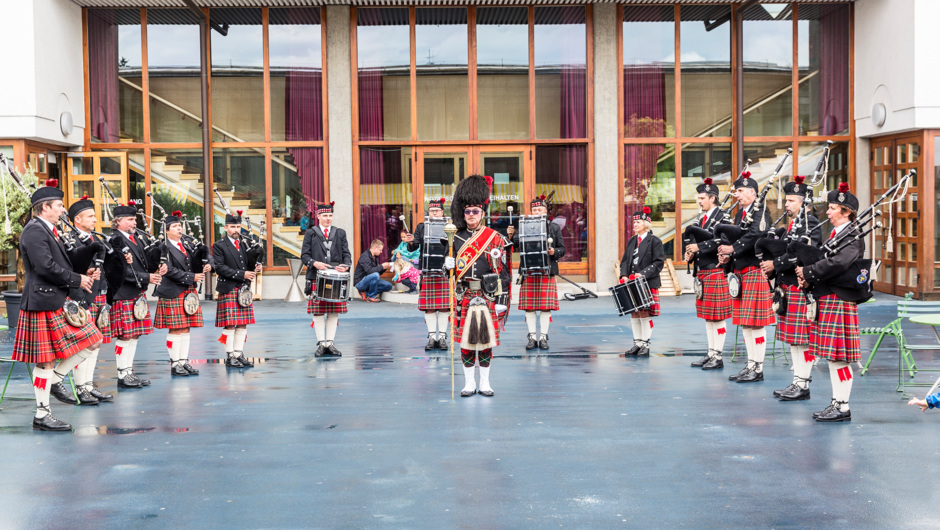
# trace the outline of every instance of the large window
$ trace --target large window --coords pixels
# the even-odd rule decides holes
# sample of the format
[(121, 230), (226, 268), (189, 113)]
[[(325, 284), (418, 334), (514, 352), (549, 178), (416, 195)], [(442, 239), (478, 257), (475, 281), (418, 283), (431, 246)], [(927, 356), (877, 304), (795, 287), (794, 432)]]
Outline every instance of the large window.
[(117, 9), (113, 10), (90, 10), (87, 19), (88, 30), (89, 96), (91, 137), (94, 142), (115, 143), (143, 140), (143, 105), (141, 27), (140, 9)]

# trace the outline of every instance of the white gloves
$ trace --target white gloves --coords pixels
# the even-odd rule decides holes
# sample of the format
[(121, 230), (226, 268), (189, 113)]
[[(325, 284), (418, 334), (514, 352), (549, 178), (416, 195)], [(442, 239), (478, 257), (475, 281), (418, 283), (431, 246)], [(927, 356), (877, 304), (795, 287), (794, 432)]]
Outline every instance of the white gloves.
[(450, 270), (454, 268), (455, 266), (455, 259), (452, 257), (446, 257), (444, 261), (444, 267), (443, 265), (444, 270)]

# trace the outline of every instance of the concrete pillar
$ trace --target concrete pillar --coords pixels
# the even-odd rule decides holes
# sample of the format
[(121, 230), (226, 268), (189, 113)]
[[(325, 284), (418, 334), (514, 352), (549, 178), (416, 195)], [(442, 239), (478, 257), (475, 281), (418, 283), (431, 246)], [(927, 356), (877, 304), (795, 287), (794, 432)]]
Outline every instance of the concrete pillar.
[(623, 207), (619, 181), (618, 147), (617, 80), (619, 69), (617, 62), (617, 49), (616, 4), (598, 3), (593, 5), (594, 27), (594, 131), (595, 135), (594, 166), (594, 208), (595, 232), (592, 236), (595, 243), (595, 268), (597, 289), (602, 292), (617, 282), (615, 263), (619, 262), (618, 243), (620, 236), (618, 221), (618, 209)]
[(329, 136), (329, 196), (337, 205), (334, 214), (334, 225), (346, 229), (349, 246), (353, 246), (354, 214), (356, 207), (353, 203), (352, 140), (350, 56), (351, 51), (350, 32), (350, 6), (337, 5), (326, 7), (327, 43), (327, 90), (329, 105), (328, 114)]

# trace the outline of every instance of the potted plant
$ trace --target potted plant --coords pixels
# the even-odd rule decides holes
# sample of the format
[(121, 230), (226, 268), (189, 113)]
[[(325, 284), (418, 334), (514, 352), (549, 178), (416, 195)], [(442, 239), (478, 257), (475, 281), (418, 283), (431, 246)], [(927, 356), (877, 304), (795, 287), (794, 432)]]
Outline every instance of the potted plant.
[[(15, 328), (17, 323), (20, 302), (25, 281), (25, 271), (19, 251), (19, 242), (20, 234), (28, 218), (31, 204), (29, 199), (8, 174), (5, 167), (0, 166), (0, 201), (4, 202), (0, 210), (0, 252), (16, 251), (16, 289), (1, 292), (6, 305), (9, 328)], [(36, 177), (33, 168), (27, 164), (25, 173), (21, 177), (25, 185), (36, 183)]]

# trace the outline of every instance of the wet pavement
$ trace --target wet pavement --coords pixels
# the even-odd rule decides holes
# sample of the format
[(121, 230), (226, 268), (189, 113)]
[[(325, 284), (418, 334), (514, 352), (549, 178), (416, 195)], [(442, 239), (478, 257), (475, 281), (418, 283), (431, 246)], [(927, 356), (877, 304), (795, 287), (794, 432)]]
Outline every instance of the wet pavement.
[[(116, 391), (113, 345), (103, 347), (96, 377), (103, 390), (117, 394), (115, 402), (95, 407), (72, 407), (53, 401), (54, 415), (74, 425), (73, 433), (33, 433), (30, 424), (34, 403), (24, 367), (16, 366), (0, 415), (0, 527), (385, 527), (434, 528), (758, 526), (937, 527), (940, 513), (934, 498), (939, 413), (905, 406), (910, 394), (897, 392), (897, 343), (887, 337), (868, 375), (854, 379), (851, 424), (817, 424), (810, 415), (829, 404), (830, 388), (826, 363), (814, 368), (811, 401), (780, 403), (770, 393), (789, 384), (792, 374), (783, 358), (765, 363), (765, 382), (745, 385), (727, 381), (744, 363), (729, 363), (733, 335), (728, 335), (725, 370), (705, 373), (688, 365), (705, 351), (704, 326), (695, 316), (692, 296), (662, 299), (663, 316), (655, 319), (651, 359), (623, 358), (630, 337), (630, 322), (615, 315), (611, 298), (563, 302), (550, 331), (551, 351), (526, 353), (523, 314), (514, 308), (492, 367), (493, 397), (451, 398), (450, 353), (424, 353), (424, 321), (414, 305), (350, 303), (350, 313), (342, 316), (336, 343), (345, 356), (329, 360), (314, 359), (315, 338), (302, 304), (256, 302), (257, 325), (250, 327), (245, 353), (258, 359), (255, 369), (232, 370), (219, 363), (218, 331), (212, 327), (193, 331), (191, 356), (201, 376), (170, 379), (163, 330), (140, 341), (136, 372), (154, 381), (149, 389)], [(897, 298), (882, 295), (860, 309), (862, 326), (881, 325), (895, 318)], [(910, 342), (936, 341), (929, 327), (904, 324)], [(1, 331), (0, 357), (12, 351), (13, 332)], [(918, 352), (920, 367), (940, 367), (933, 352)], [(214, 303), (204, 303), (205, 322), (214, 322)], [(870, 351), (874, 337), (862, 337), (863, 351)], [(458, 393), (464, 381), (459, 365), (455, 382)], [(929, 383), (935, 374), (920, 374), (917, 380)]]

